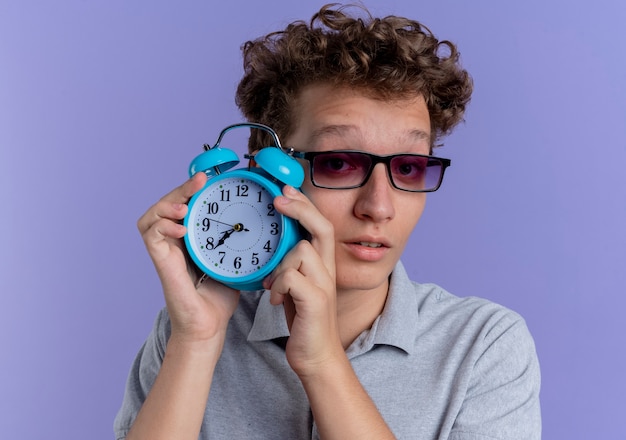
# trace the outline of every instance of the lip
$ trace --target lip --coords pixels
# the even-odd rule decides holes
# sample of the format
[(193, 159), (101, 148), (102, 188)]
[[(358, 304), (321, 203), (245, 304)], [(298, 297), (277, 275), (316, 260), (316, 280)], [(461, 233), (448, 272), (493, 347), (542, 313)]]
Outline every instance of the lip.
[[(344, 241), (344, 245), (355, 258), (359, 260), (372, 262), (382, 260), (387, 254), (391, 246), (389, 242), (382, 238), (366, 236)], [(373, 247), (362, 244), (363, 243), (377, 243), (381, 245), (377, 247)]]

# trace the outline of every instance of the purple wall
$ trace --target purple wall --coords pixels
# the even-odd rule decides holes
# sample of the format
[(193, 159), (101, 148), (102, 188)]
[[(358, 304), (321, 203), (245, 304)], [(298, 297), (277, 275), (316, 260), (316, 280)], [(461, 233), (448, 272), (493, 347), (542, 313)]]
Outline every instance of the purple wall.
[[(5, 438), (112, 439), (112, 420), (120, 402), (127, 370), (163, 302), (155, 275), (134, 225), (137, 217), (162, 194), (185, 179), (187, 166), (205, 142), (212, 143), (221, 127), (241, 119), (233, 103), (233, 91), (241, 73), (239, 46), (245, 40), (272, 30), (296, 18), (308, 18), (321, 2), (264, 1), (190, 2), (60, 1), (9, 0), (0, 5), (0, 195), (4, 243), (0, 248), (0, 437)], [(399, 0), (371, 3), (374, 13), (408, 15), (426, 23), (437, 35), (459, 42), (465, 64), (475, 78), (476, 90), (466, 121), (439, 152), (454, 160), (443, 189), (430, 197), (428, 209), (404, 256), (415, 279), (439, 283), (457, 295), (482, 295), (523, 313), (535, 337), (543, 370), (544, 439), (614, 439), (624, 435), (617, 422), (626, 414), (624, 287), (626, 280), (626, 76), (624, 14), (621, 0), (590, 2), (482, 2), (476, 7), (465, 1), (421, 2)]]

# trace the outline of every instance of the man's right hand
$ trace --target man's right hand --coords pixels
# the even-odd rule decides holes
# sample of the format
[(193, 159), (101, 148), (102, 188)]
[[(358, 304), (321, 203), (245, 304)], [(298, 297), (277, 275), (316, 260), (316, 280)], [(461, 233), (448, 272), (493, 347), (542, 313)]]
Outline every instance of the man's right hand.
[(187, 229), (181, 224), (188, 210), (187, 204), (190, 198), (206, 184), (207, 176), (203, 173), (198, 173), (189, 180), (163, 197), (155, 204), (138, 220), (137, 225), (162, 284), (166, 303), (172, 326), (172, 338), (180, 342), (188, 342), (192, 343), (212, 340), (219, 333), (222, 343), (227, 324), (238, 304), (239, 292), (229, 288), (211, 279), (200, 280), (198, 271), (188, 257), (183, 238)]

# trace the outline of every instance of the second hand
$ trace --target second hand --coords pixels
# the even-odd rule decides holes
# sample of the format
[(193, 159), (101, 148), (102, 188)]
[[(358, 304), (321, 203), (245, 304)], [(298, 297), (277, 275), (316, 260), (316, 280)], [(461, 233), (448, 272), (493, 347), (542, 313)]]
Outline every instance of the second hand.
[(237, 225), (232, 225), (227, 223), (212, 219), (209, 218), (209, 222), (210, 221), (228, 226), (236, 230), (237, 231), (249, 231), (246, 227), (245, 229), (241, 223), (239, 223), (235, 224)]

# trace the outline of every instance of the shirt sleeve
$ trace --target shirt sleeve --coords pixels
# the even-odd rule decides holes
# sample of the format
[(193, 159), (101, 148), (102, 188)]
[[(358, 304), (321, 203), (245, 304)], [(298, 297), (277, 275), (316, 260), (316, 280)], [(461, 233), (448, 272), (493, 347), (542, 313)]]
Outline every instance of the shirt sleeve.
[(523, 319), (517, 314), (510, 312), (497, 317), (496, 322), (481, 335), (482, 341), (477, 341), (482, 349), (476, 359), (465, 398), (450, 434), (449, 440), (541, 440), (541, 421), (539, 397), (540, 385), (540, 370), (533, 339)]
[(114, 421), (114, 431), (116, 440), (121, 440), (125, 439), (138, 413), (155, 381), (162, 363), (170, 330), (169, 318), (165, 308), (157, 316), (153, 329), (139, 351), (133, 363), (127, 379), (123, 401)]

